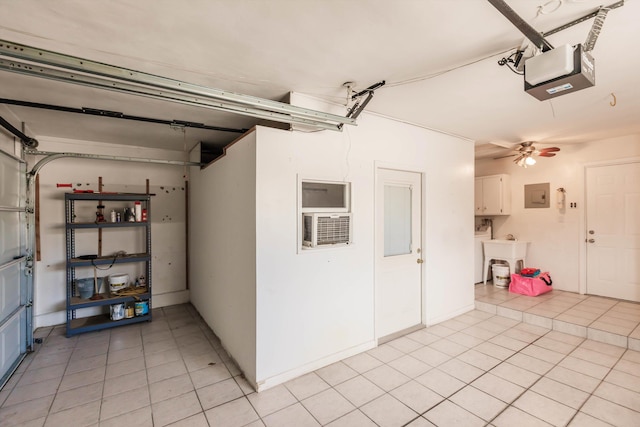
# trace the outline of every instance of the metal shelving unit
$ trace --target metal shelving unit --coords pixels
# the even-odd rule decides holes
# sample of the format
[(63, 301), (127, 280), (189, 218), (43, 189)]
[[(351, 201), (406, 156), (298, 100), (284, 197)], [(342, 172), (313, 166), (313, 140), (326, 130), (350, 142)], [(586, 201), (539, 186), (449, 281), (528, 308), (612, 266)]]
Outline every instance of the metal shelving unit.
[[(66, 274), (67, 278), (66, 295), (66, 309), (67, 313), (66, 332), (67, 337), (86, 332), (121, 326), (129, 324), (152, 320), (151, 288), (152, 284), (151, 265), (151, 227), (150, 194), (86, 193), (65, 193), (66, 250)], [(146, 290), (134, 296), (119, 296), (110, 294), (108, 284), (104, 285), (106, 289), (98, 299), (81, 299), (75, 295), (76, 268), (122, 264), (125, 263), (145, 263)], [(76, 230), (83, 229), (93, 229), (100, 233), (115, 229), (132, 229), (143, 229), (145, 235), (144, 252), (114, 256), (99, 256), (94, 259), (81, 258), (76, 255)], [(146, 221), (130, 222), (75, 222), (76, 216), (76, 202), (97, 202), (101, 205), (105, 202), (139, 202), (146, 211)], [(113, 304), (127, 303), (132, 304), (137, 301), (147, 301), (148, 307), (148, 314), (117, 320), (111, 320), (109, 313), (105, 313), (84, 317), (77, 317), (76, 310), (94, 307), (108, 307)]]

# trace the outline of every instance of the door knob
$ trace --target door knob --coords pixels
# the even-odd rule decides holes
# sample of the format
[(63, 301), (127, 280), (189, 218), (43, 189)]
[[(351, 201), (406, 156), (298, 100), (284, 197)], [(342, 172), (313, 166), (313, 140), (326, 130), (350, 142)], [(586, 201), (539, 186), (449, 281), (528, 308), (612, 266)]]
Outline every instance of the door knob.
[(589, 239), (588, 242), (590, 243), (594, 243), (595, 241), (595, 239), (591, 238), (593, 239)]
[(418, 264), (422, 264), (424, 262), (423, 259), (418, 258), (417, 261)]

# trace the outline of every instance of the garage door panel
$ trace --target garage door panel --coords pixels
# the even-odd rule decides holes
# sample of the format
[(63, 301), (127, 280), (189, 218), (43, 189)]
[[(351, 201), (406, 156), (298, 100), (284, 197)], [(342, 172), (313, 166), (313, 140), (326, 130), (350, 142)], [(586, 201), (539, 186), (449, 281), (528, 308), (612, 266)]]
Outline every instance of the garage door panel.
[[(26, 318), (26, 314), (24, 308), (15, 313), (0, 326), (0, 373), (5, 373), (5, 376), (10, 373), (20, 360), (20, 355), (26, 351), (25, 330), (23, 325)], [(0, 384), (2, 384), (3, 377), (0, 375)]]
[(23, 267), (20, 263), (16, 263), (0, 270), (0, 323), (4, 319), (8, 318), (15, 310), (19, 308), (24, 299), (21, 293), (21, 286), (19, 286), (22, 280), (22, 273)]
[(25, 164), (15, 159), (15, 158), (4, 153), (0, 153), (0, 206), (9, 207), (23, 207), (25, 186), (23, 182), (24, 178)]
[(27, 247), (26, 180), (26, 164), (11, 154), (0, 151), (0, 388), (5, 383), (26, 352), (27, 347), (31, 347), (31, 313), (30, 294), (31, 278), (25, 275)]
[(14, 260), (18, 257), (24, 255), (24, 242), (22, 229), (23, 225), (20, 217), (25, 214), (18, 212), (0, 211), (0, 241), (0, 266)]

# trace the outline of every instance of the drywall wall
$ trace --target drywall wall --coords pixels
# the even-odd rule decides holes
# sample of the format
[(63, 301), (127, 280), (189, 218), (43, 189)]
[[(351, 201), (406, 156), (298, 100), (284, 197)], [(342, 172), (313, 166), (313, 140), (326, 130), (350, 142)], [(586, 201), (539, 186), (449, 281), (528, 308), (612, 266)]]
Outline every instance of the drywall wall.
[[(49, 163), (40, 171), (40, 247), (41, 261), (36, 261), (34, 293), (34, 327), (62, 324), (66, 321), (65, 305), (66, 297), (64, 193), (76, 188), (80, 190), (98, 190), (98, 178), (103, 177), (104, 191), (129, 192), (146, 192), (146, 179), (150, 179), (150, 192), (156, 195), (151, 199), (153, 306), (157, 307), (186, 302), (190, 299), (186, 290), (185, 225), (185, 199), (184, 168), (180, 166), (98, 160), (64, 158)], [(71, 152), (173, 160), (183, 160), (183, 153), (179, 152), (65, 139), (40, 137), (40, 151)], [(115, 233), (103, 233), (103, 255), (122, 250), (133, 252), (136, 244), (141, 245), (140, 241), (132, 243), (129, 233), (116, 230), (109, 230)], [(77, 233), (77, 253), (97, 253), (97, 237), (93, 236), (81, 236)], [(99, 276), (117, 273), (135, 274), (141, 266), (116, 265), (109, 270), (99, 271)], [(95, 211), (90, 209), (82, 213), (88, 220), (95, 219)], [(29, 170), (41, 156), (28, 156)], [(72, 188), (57, 188), (57, 184), (73, 184)], [(93, 275), (91, 271), (79, 272), (80, 277)], [(106, 212), (112, 208), (106, 205)]]
[[(640, 156), (640, 135), (627, 136), (574, 145), (559, 145), (561, 151), (554, 158), (538, 158), (536, 165), (525, 169), (514, 165), (511, 158), (497, 160), (483, 159), (477, 161), (475, 175), (480, 176), (504, 173), (511, 175), (512, 215), (503, 217), (494, 217), (494, 236), (499, 239), (510, 233), (520, 240), (531, 241), (526, 262), (531, 267), (538, 267), (551, 273), (556, 289), (579, 292), (581, 271), (580, 252), (584, 243), (585, 236), (582, 227), (585, 213), (584, 182), (584, 173), (585, 165)], [(546, 209), (524, 209), (524, 186), (528, 184), (546, 183), (550, 183), (551, 193), (551, 207)], [(566, 190), (566, 210), (559, 210), (555, 203), (556, 189), (561, 187)], [(577, 202), (577, 208), (569, 208), (571, 202)]]
[(227, 150), (227, 155), (202, 170), (196, 167), (191, 167), (190, 196), (190, 264), (191, 302), (220, 339), (223, 345), (236, 361), (249, 381), (255, 385), (256, 343), (256, 136), (254, 131), (243, 137)]
[[(348, 354), (349, 350), (375, 341), (374, 217), (375, 169), (382, 166), (418, 171), (424, 175), (423, 244), (425, 262), (423, 267), (425, 323), (431, 325), (473, 308), (473, 142), (371, 114), (365, 114), (359, 117), (357, 127), (346, 126), (343, 132), (288, 132), (258, 127), (256, 187), (257, 291), (257, 380), (266, 384), (316, 367), (321, 361)], [(348, 247), (309, 252), (298, 251), (297, 216), (297, 183), (300, 178), (351, 182), (354, 231), (353, 244)], [(309, 108), (327, 109), (322, 102), (297, 94), (292, 94), (292, 103)]]
[[(191, 300), (251, 382), (260, 390), (375, 346), (374, 206), (376, 167), (389, 167), (417, 171), (423, 174), (423, 241), (424, 323), (430, 325), (448, 319), (473, 308), (473, 142), (370, 114), (362, 114), (358, 127), (348, 127), (342, 132), (292, 132), (259, 126), (228, 149), (226, 156), (202, 170), (192, 169), (190, 204)], [(354, 230), (353, 245), (304, 252), (300, 247), (298, 200), (299, 179), (350, 181)], [(319, 109), (328, 107), (315, 99), (292, 94), (292, 101)]]

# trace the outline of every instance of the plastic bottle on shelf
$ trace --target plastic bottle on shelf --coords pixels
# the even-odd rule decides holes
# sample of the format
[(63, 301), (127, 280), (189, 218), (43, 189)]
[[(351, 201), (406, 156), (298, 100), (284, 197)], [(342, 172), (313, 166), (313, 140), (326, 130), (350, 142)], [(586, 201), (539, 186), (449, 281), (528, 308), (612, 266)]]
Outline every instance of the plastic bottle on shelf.
[(141, 203), (140, 201), (136, 201), (134, 205), (135, 215), (135, 221), (138, 222), (142, 221), (142, 210)]
[(111, 213), (110, 214), (110, 218), (112, 223), (115, 223), (117, 219), (116, 213), (115, 210), (112, 209)]

